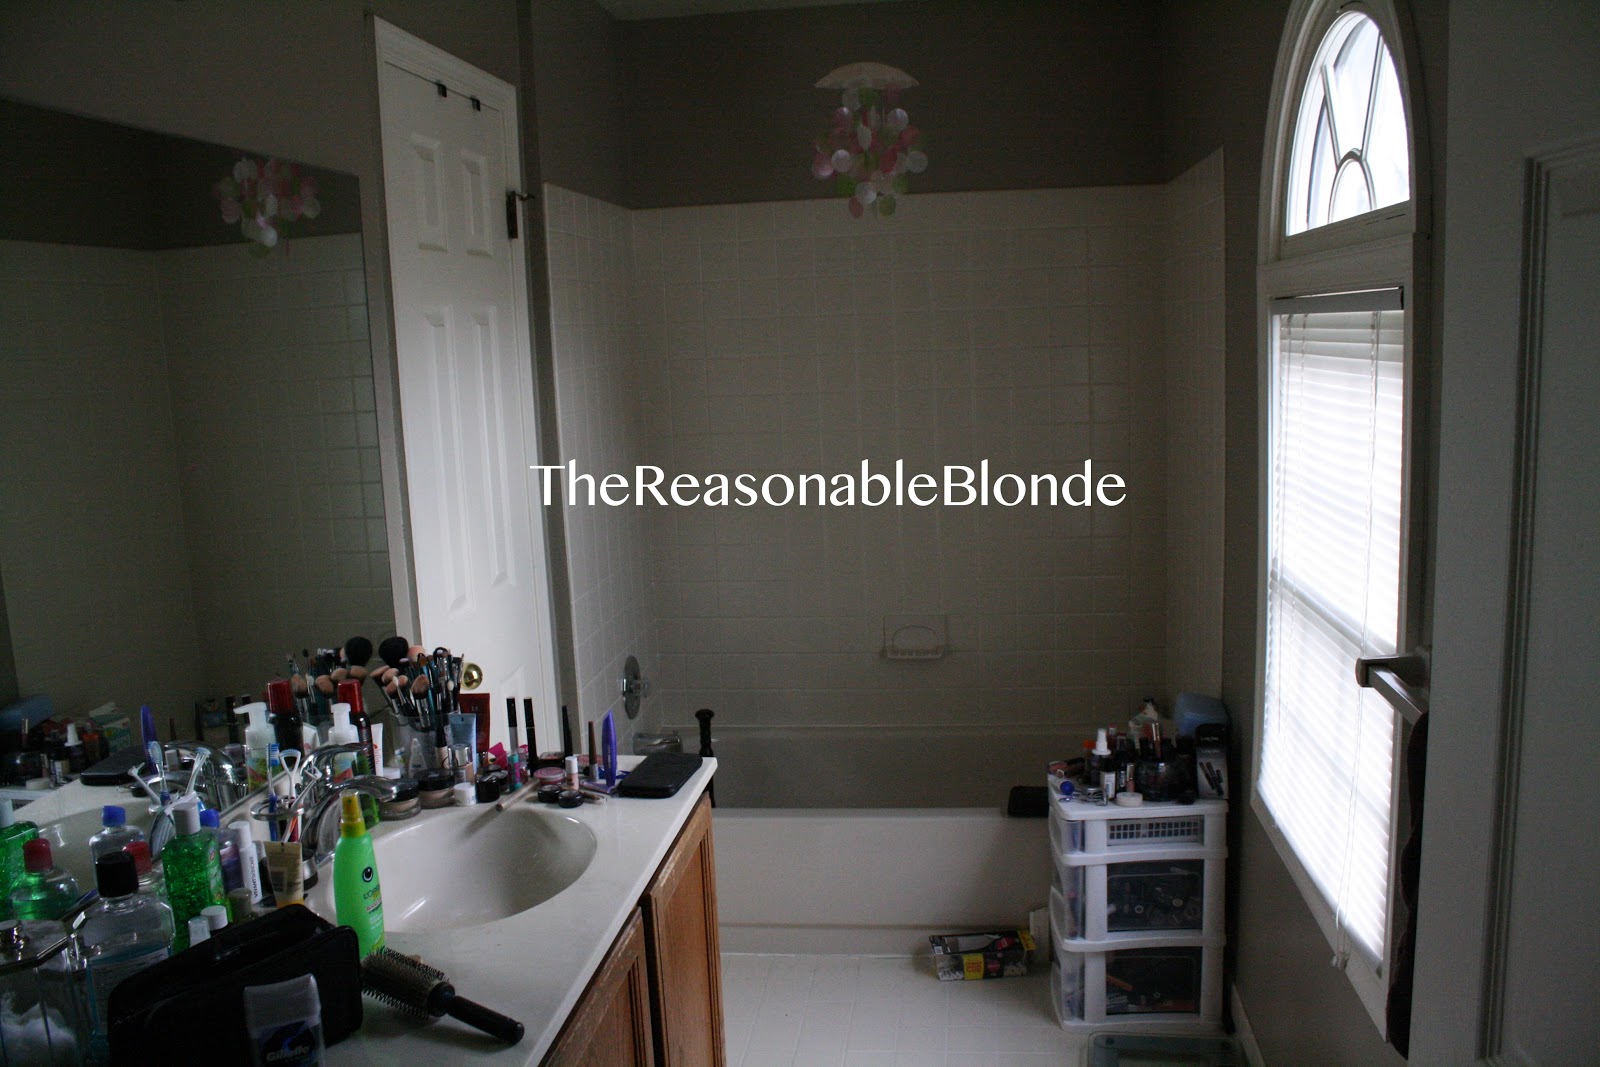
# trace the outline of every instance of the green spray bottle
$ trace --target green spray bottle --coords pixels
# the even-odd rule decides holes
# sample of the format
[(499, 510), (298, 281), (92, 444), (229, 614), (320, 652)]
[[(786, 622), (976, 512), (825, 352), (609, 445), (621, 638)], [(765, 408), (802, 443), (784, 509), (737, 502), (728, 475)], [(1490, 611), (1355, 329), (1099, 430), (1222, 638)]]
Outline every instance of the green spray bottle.
[(340, 838), (334, 853), (334, 887), (337, 922), (341, 925), (353, 927), (357, 935), (360, 955), (364, 957), (384, 947), (385, 940), (380, 882), (373, 845), (362, 815), (359, 793), (352, 790), (341, 794)]

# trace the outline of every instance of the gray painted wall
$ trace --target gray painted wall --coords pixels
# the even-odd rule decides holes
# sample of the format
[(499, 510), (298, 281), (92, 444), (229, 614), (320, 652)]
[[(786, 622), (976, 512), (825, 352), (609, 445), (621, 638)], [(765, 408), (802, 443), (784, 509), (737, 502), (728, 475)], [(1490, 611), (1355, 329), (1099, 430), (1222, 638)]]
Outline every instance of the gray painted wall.
[[(1256, 280), (1259, 204), (1263, 141), (1277, 52), (1289, 7), (1288, 0), (1189, 0), (1164, 6), (1161, 28), (1163, 93), (1163, 171), (1171, 177), (1221, 144), (1225, 148), (1227, 308), (1227, 476), (1222, 695), (1234, 716), (1236, 801), (1230, 845), (1230, 972), (1268, 1063), (1395, 1064), (1405, 1062), (1385, 1044), (1347, 980), (1327, 963), (1332, 951), (1247, 801), (1254, 706), (1259, 486), (1257, 463), (1259, 436)], [(1442, 159), (1446, 17), (1444, 0), (1422, 0), (1411, 5), (1426, 108), (1438, 120), (1429, 124), (1431, 154)], [(1434, 242), (1434, 271), (1442, 269), (1442, 242)], [(1434, 298), (1430, 317), (1437, 322), (1441, 300)], [(1435, 195), (1435, 216), (1442, 214), (1442, 201)]]
[(538, 123), (537, 159), (541, 180), (618, 205), (629, 206), (626, 172), (624, 79), (620, 23), (591, 0), (533, 0), (528, 5), (527, 20), (531, 62), (531, 96)]
[[(0, 200), (0, 239), (149, 250), (246, 243), (237, 225), (224, 224), (211, 187), (245, 154), (259, 159), (259, 153), (179, 138), (0, 99), (0, 171), (7, 175), (8, 195)], [(291, 238), (360, 232), (359, 183), (350, 175), (306, 166), (305, 172), (317, 181), (322, 210), (315, 219), (300, 219), (286, 230)]]
[(923, 133), (931, 166), (912, 181), (912, 192), (958, 191), (1137, 184), (1161, 181), (1157, 4), (1059, 0), (910, 0), (900, 3), (839, 6), (622, 23), (624, 65), (629, 79), (624, 103), (629, 167), (627, 206), (646, 207), (800, 199), (829, 195), (832, 187), (810, 175), (811, 141), (824, 131), (837, 94), (813, 86), (838, 65), (869, 60), (901, 67), (922, 84), (906, 92), (903, 103)]

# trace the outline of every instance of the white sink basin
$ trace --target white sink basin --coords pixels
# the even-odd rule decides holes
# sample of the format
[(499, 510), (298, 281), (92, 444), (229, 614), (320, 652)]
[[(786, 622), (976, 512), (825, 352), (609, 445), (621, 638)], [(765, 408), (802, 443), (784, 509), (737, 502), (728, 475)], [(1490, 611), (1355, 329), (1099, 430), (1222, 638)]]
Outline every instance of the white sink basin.
[[(385, 930), (392, 932), (422, 932), (484, 925), (531, 909), (566, 889), (587, 870), (596, 853), (597, 840), (587, 826), (559, 810), (525, 801), (498, 813), (492, 805), (424, 812), (410, 821), (380, 825), (373, 837), (382, 888)], [(331, 921), (335, 921), (332, 862), (321, 869), (318, 884), (308, 893), (306, 904)]]

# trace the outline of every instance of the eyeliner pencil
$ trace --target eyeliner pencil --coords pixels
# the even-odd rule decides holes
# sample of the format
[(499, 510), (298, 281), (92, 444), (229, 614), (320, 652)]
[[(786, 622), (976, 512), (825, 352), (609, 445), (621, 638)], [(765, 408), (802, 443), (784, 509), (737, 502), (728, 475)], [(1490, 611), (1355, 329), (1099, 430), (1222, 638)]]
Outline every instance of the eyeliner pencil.
[(533, 705), (533, 698), (524, 698), (523, 706), (524, 716), (524, 723), (527, 735), (527, 745), (529, 752), (530, 768), (534, 761), (538, 760), (540, 755), (536, 739)]

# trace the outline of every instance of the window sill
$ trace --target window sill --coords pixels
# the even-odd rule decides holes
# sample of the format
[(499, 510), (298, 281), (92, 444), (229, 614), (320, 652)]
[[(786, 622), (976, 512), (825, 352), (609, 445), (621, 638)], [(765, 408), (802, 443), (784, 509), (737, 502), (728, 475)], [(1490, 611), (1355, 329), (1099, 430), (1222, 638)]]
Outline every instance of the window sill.
[[(1261, 795), (1252, 788), (1250, 807), (1283, 864), (1286, 868), (1323, 934), (1331, 957), (1337, 943), (1336, 922), (1333, 911), (1283, 835), (1278, 831), (1271, 813)], [(1386, 1014), (1388, 987), (1387, 966), (1371, 962), (1359, 948), (1352, 947), (1342, 969), (1380, 1035), (1387, 1039)]]

